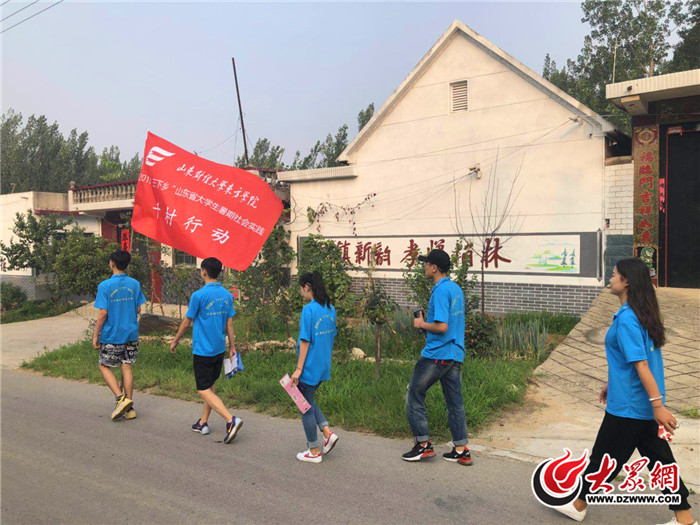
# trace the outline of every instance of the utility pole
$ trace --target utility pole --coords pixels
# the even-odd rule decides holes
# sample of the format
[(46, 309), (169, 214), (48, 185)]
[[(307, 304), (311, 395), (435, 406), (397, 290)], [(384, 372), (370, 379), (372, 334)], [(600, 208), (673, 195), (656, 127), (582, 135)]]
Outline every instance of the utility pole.
[(241, 102), (236, 70), (235, 60), (232, 56), (232, 61), (235, 83), (237, 93), (237, 97), (242, 130), (244, 147), (244, 154), (245, 158), (246, 166), (248, 166), (249, 162), (247, 146), (247, 142), (243, 116)]
[(616, 58), (618, 43), (618, 39), (616, 36), (614, 46), (614, 58), (612, 76), (612, 83), (615, 83), (616, 62)]

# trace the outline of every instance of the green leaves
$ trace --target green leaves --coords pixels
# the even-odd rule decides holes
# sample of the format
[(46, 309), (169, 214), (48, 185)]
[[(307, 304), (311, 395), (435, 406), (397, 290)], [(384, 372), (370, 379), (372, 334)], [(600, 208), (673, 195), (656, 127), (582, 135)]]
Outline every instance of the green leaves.
[(97, 155), (93, 147), (88, 146), (88, 132), (78, 133), (75, 128), (64, 138), (56, 121), (50, 125), (45, 115), (38, 116), (32, 115), (25, 121), (21, 114), (9, 109), (2, 117), (0, 125), (0, 140), (2, 144), (0, 168), (0, 188), (3, 194), (12, 192), (37, 191), (64, 192), (68, 190), (71, 181), (75, 181), (78, 186), (111, 181), (136, 179), (141, 166), (141, 158), (137, 152), (128, 162), (121, 162), (119, 149), (115, 146), (104, 149), (101, 155)]
[[(582, 50), (576, 60), (568, 60), (565, 67), (558, 69), (555, 62), (547, 55), (544, 62), (543, 77), (598, 113), (612, 119), (616, 125), (625, 131), (629, 131), (629, 115), (607, 101), (605, 94), (605, 84), (698, 67), (697, 46), (688, 48), (683, 45), (686, 39), (700, 41), (700, 30), (698, 26), (700, 11), (697, 0), (678, 0), (671, 2), (664, 0), (584, 0), (581, 5), (583, 13), (581, 21), (590, 25), (591, 33), (585, 37)], [(679, 59), (668, 62), (676, 29), (681, 40), (675, 48)]]

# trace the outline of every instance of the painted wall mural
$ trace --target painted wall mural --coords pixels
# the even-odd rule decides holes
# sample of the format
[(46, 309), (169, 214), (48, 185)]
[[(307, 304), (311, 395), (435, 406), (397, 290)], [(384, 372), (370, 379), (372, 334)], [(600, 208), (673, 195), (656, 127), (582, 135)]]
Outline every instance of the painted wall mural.
[[(482, 255), (480, 242), (476, 242), (476, 236), (470, 237), (475, 244), (471, 247), (464, 247), (457, 253), (458, 236), (454, 235), (416, 236), (392, 236), (331, 238), (340, 248), (346, 262), (356, 267), (367, 268), (373, 256), (376, 271), (399, 271), (420, 263), (417, 259), (417, 255), (426, 254), (432, 249), (440, 249), (466, 260), (474, 270), (480, 269), (483, 261), (485, 271), (489, 273), (516, 273), (579, 276), (581, 272), (581, 234), (520, 234), (507, 239), (498, 236), (485, 244)], [(300, 238), (300, 249), (304, 240)]]

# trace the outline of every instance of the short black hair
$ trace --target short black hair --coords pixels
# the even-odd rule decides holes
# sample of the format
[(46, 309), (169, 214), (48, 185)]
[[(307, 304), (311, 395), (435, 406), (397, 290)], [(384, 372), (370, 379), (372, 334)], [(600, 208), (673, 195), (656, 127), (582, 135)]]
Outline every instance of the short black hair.
[(222, 269), (222, 263), (217, 259), (213, 257), (209, 257), (202, 261), (201, 267), (207, 274), (211, 279), (217, 279)]
[(110, 261), (114, 262), (115, 266), (121, 271), (126, 270), (131, 260), (131, 254), (127, 251), (122, 250), (118, 250), (113, 252), (110, 256)]

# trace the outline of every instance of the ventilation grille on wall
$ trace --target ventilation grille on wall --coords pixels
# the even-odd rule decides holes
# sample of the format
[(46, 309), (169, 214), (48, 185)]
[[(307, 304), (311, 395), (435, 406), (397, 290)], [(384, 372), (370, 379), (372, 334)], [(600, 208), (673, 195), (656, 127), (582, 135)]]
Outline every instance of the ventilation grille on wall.
[(468, 81), (461, 81), (450, 84), (451, 90), (451, 111), (455, 112), (458, 111), (466, 111), (468, 108)]

